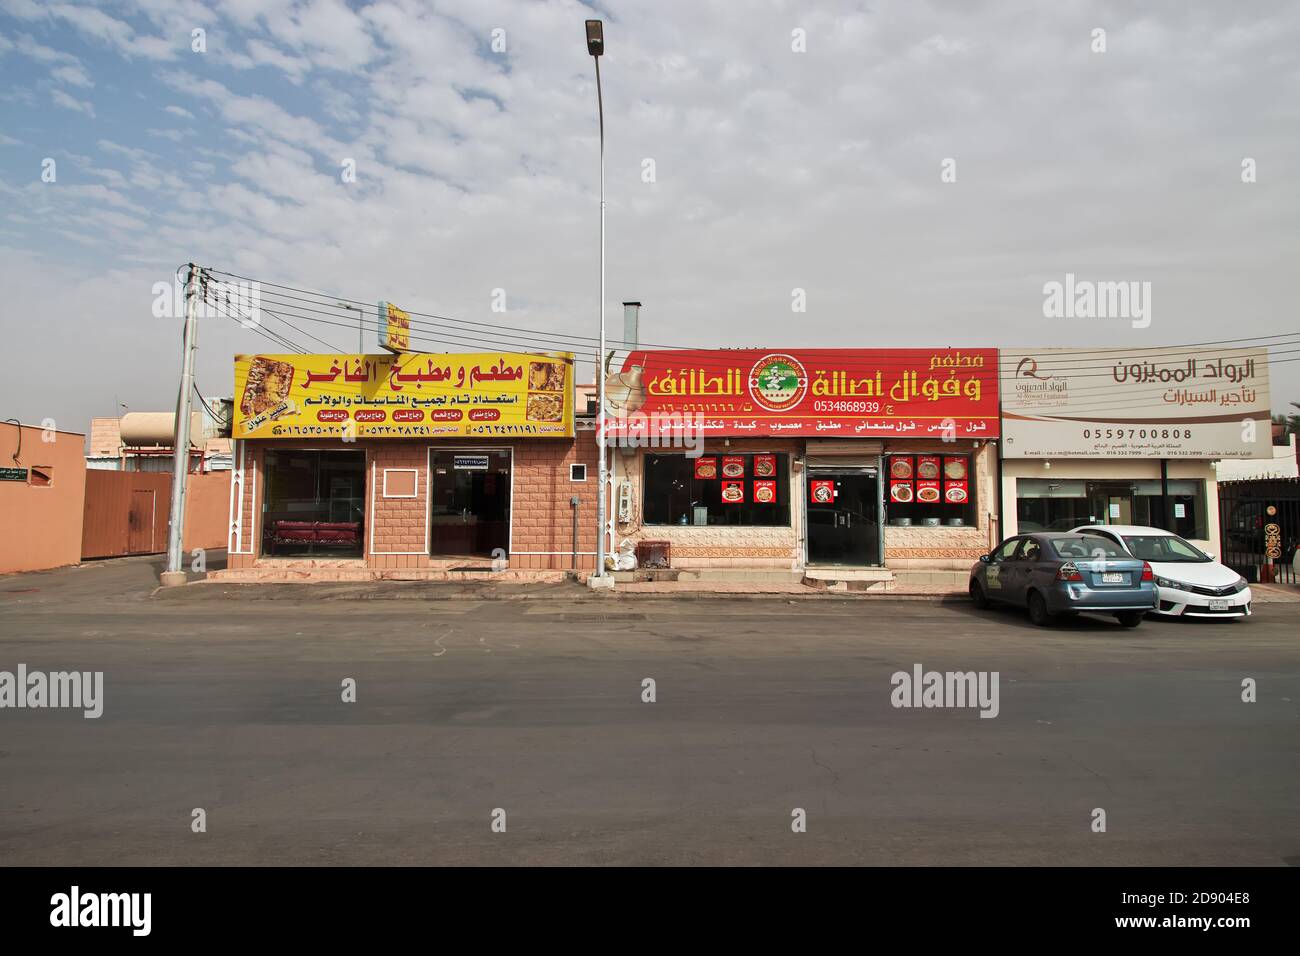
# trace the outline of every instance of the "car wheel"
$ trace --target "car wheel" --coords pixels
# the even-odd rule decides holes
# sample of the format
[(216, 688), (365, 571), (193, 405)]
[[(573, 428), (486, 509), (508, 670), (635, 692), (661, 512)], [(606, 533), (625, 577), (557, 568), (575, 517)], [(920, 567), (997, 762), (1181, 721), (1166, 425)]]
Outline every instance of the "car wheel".
[(1029, 618), (1034, 625), (1042, 627), (1048, 626), (1052, 623), (1053, 617), (1048, 610), (1044, 598), (1036, 591), (1031, 591), (1028, 596), (1027, 603)]
[(975, 580), (971, 580), (969, 588), (969, 596), (974, 607), (981, 610), (986, 609), (989, 605), (989, 601), (983, 590), (982, 586)]
[(1138, 610), (1136, 611), (1125, 611), (1117, 613), (1116, 616), (1120, 624), (1126, 628), (1133, 628), (1138, 626), (1144, 618), (1146, 612)]

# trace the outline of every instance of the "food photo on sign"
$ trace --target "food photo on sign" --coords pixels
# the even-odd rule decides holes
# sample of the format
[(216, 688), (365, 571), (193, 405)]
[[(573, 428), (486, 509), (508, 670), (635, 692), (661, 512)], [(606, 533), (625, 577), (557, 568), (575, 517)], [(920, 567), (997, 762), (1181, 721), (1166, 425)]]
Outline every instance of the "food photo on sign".
[(810, 482), (810, 499), (812, 503), (819, 504), (827, 504), (832, 503), (835, 497), (834, 480), (815, 479)]
[(712, 480), (717, 478), (717, 461), (716, 457), (701, 457), (696, 459), (695, 468), (695, 478), (699, 480)]
[(772, 480), (755, 480), (753, 483), (753, 498), (756, 503), (763, 504), (773, 504), (776, 500), (776, 482)]
[(745, 499), (744, 490), (744, 483), (739, 481), (723, 481), (721, 487), (721, 500), (725, 503), (734, 504), (743, 503)]

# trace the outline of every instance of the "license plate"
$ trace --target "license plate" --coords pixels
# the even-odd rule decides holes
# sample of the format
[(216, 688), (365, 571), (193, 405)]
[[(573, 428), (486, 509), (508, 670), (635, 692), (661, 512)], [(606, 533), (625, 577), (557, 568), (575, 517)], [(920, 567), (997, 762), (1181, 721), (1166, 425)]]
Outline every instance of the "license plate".
[(1213, 611), (1224, 611), (1228, 610), (1231, 603), (1225, 600), (1212, 601), (1209, 602), (1209, 609)]
[(1123, 584), (1127, 583), (1127, 575), (1115, 572), (1102, 573), (1102, 583), (1107, 584)]

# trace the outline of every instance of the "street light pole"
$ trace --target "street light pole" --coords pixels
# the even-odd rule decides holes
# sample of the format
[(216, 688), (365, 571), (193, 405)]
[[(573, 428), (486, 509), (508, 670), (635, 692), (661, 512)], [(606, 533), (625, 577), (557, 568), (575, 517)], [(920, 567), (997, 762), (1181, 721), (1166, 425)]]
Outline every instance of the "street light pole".
[(365, 311), (359, 307), (342, 301), (337, 301), (336, 305), (346, 310), (355, 311), (358, 313), (359, 334), (359, 354), (365, 354), (366, 350), (364, 342), (364, 321)]
[(605, 319), (605, 223), (606, 205), (604, 187), (604, 159), (605, 145), (602, 95), (599, 62), (604, 52), (603, 23), (599, 20), (586, 20), (585, 25), (588, 51), (594, 60), (597, 90), (600, 142), (600, 276), (598, 309), (599, 329), (599, 346), (596, 358), (596, 372), (598, 388), (597, 438), (599, 461), (598, 471), (596, 572), (590, 583), (594, 587), (607, 587), (612, 585), (612, 579), (606, 574), (606, 534), (608, 487), (606, 425), (606, 406), (604, 360), (606, 348)]
[(186, 286), (182, 368), (174, 426), (173, 446), (174, 454), (166, 569), (160, 576), (160, 583), (165, 587), (182, 585), (187, 581), (182, 567), (183, 557), (183, 532), (191, 440), (190, 429), (191, 395), (194, 388), (194, 363), (196, 344), (198, 298), (200, 293), (200, 270), (194, 263), (190, 263)]

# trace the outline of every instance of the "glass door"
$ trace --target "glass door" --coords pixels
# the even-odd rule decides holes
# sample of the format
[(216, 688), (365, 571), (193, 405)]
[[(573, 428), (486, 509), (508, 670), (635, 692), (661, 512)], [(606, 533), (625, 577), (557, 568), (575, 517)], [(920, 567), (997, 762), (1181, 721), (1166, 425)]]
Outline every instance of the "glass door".
[(850, 472), (809, 471), (806, 517), (809, 565), (876, 566), (880, 564), (880, 540), (878, 476), (874, 471)]
[(431, 458), (430, 552), (434, 555), (455, 556), (493, 556), (494, 551), (506, 552), (509, 546), (510, 512), (511, 456), (510, 450), (462, 450), (432, 451)]

